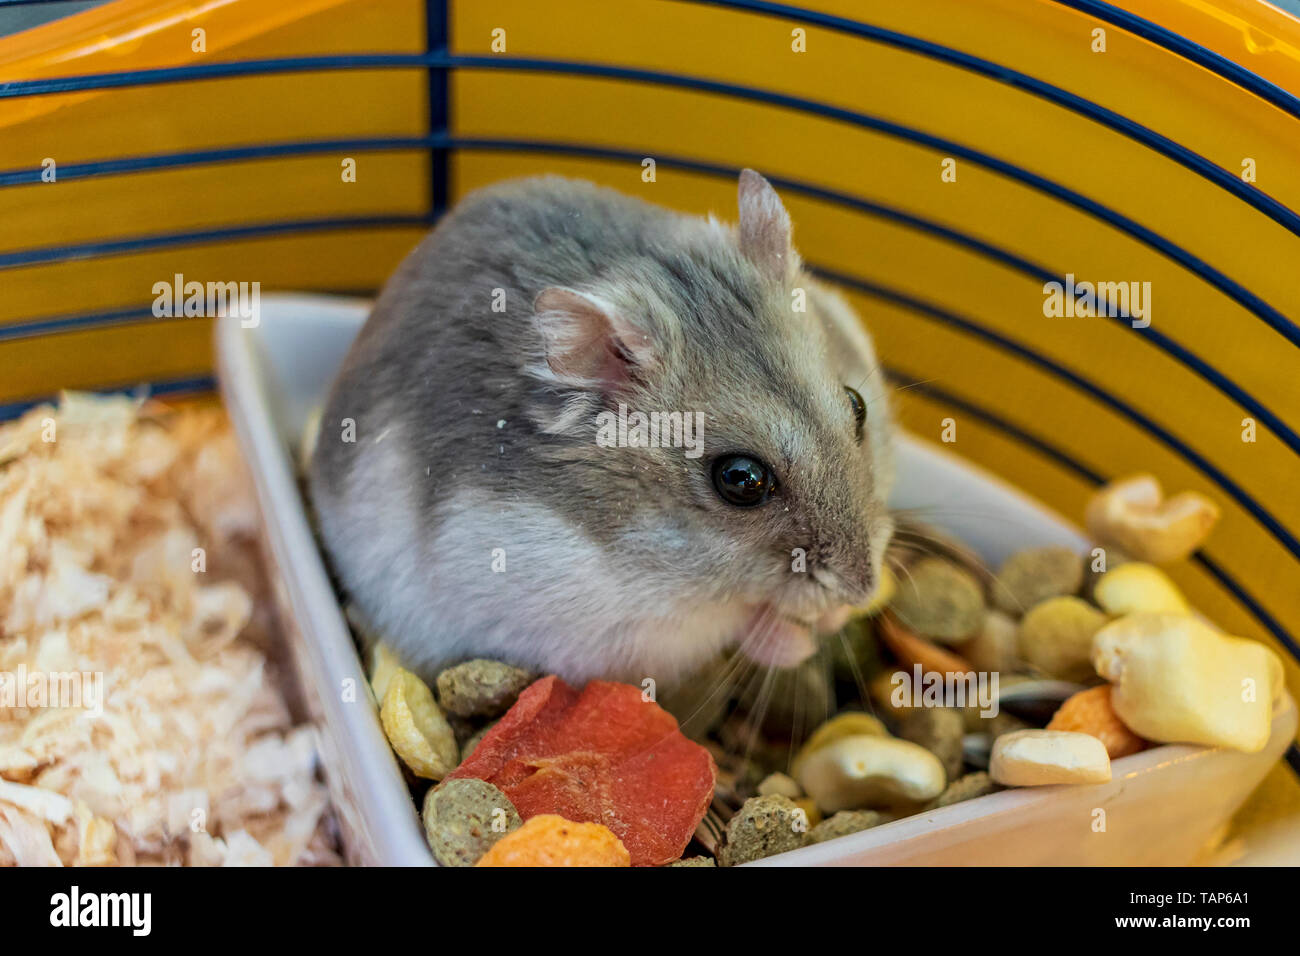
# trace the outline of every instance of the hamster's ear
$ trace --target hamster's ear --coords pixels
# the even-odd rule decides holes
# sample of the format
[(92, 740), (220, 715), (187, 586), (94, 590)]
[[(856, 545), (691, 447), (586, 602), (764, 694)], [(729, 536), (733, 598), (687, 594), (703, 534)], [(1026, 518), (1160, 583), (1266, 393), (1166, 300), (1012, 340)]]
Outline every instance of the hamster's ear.
[(558, 381), (572, 387), (614, 389), (626, 383), (639, 368), (648, 364), (653, 356), (650, 337), (625, 321), (614, 304), (601, 296), (564, 287), (548, 287), (539, 293), (534, 302), (534, 319), (543, 339), (547, 366)]
[(742, 170), (739, 179), (739, 231), (741, 252), (767, 277), (780, 281), (786, 277), (787, 269), (793, 258), (790, 218), (779, 196), (767, 180), (753, 169)]

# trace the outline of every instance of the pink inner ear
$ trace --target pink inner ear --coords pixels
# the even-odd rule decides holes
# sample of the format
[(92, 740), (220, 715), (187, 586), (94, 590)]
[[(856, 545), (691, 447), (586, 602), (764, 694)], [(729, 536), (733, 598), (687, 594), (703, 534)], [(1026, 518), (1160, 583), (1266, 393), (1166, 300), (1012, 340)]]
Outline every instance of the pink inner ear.
[(780, 198), (767, 180), (752, 169), (744, 169), (740, 176), (738, 190), (740, 224), (739, 229), (741, 252), (768, 277), (779, 280), (783, 279), (791, 249), (791, 222)]
[(582, 383), (593, 384), (605, 390), (616, 389), (626, 384), (631, 374), (630, 361), (609, 336), (599, 335), (588, 340), (580, 346), (564, 354), (548, 353), (547, 359), (550, 367), (558, 376), (575, 384)]
[(535, 302), (535, 314), (546, 345), (546, 359), (549, 367), (560, 380), (571, 385), (611, 390), (621, 387), (630, 379), (636, 359), (631, 349), (621, 340), (615, 326), (617, 321), (615, 307), (604, 299), (566, 288), (552, 287), (541, 291)]

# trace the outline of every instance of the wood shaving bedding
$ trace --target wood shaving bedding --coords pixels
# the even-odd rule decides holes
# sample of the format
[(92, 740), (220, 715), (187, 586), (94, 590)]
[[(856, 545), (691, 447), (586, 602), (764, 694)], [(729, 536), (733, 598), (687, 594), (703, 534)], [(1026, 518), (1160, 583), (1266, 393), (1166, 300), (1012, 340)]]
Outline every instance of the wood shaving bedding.
[(270, 659), (274, 631), (253, 542), (258, 518), (244, 468), (224, 415), (218, 409), (144, 410), (133, 399), (66, 395), (58, 408), (43, 406), (0, 428), (0, 865), (314, 865), (339, 863), (326, 790), (317, 778), (317, 751), (311, 726), (294, 727)]

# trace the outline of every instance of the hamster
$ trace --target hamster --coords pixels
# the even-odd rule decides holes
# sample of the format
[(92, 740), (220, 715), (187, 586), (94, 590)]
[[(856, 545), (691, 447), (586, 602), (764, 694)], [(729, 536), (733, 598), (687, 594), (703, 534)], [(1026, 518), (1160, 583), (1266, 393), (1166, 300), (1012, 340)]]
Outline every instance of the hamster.
[[(504, 182), (468, 194), (405, 259), (385, 287), (331, 387), (307, 481), (324, 545), (347, 597), (406, 664), (425, 675), (467, 657), (493, 658), (579, 683), (594, 678), (675, 681), (733, 645), (764, 665), (792, 666), (813, 652), (818, 621), (832, 629), (874, 590), (893, 525), (884, 503), (893, 477), (887, 389), (868, 335), (847, 303), (804, 271), (792, 246), (790, 217), (773, 187), (756, 171), (739, 176), (739, 226), (674, 212), (586, 182), (551, 176)], [(659, 415), (659, 434), (640, 425)]]

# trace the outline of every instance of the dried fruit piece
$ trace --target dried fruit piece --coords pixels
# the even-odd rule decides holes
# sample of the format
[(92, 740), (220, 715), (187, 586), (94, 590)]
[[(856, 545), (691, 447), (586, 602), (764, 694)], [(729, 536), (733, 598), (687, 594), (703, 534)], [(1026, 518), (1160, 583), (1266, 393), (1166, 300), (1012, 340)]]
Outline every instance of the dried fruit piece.
[(600, 822), (608, 826), (628, 849), (634, 865), (661, 865), (679, 858), (712, 799), (717, 771), (709, 751), (682, 735), (674, 718), (653, 702), (643, 700), (640, 687), (594, 680), (580, 694), (553, 675), (537, 680), (522, 693), (516, 703), (483, 738), (472, 755), (453, 772), (452, 778), (475, 777), (493, 783), (505, 793), (526, 821), (539, 814), (558, 814), (568, 820)]
[(801, 847), (807, 843), (809, 826), (805, 815), (798, 812), (798, 807), (789, 798), (778, 795), (749, 798), (726, 825), (726, 841), (719, 855), (719, 862), (724, 866), (734, 866)]
[(701, 855), (684, 858), (667, 864), (668, 867), (707, 867), (716, 868), (717, 864), (713, 857), (706, 856)]
[(1049, 546), (1020, 551), (1009, 557), (1000, 568), (993, 591), (994, 601), (1001, 610), (1016, 617), (1038, 604), (1052, 597), (1072, 595), (1078, 592), (1083, 582), (1084, 570), (1082, 557), (1069, 547)]
[(533, 675), (526, 671), (500, 662), (484, 659), (474, 659), (444, 670), (436, 678), (438, 700), (445, 711), (463, 717), (495, 717), (507, 710), (533, 679)]
[(515, 807), (499, 789), (481, 780), (466, 778), (449, 780), (430, 789), (425, 796), (422, 815), (426, 838), (436, 860), (443, 866), (473, 866), (487, 850), (507, 834), (521, 826), (522, 821)]
[(832, 814), (841, 810), (885, 806), (903, 806), (932, 799), (944, 790), (946, 778), (943, 766), (935, 756), (919, 745), (895, 738), (863, 735), (842, 738), (810, 754), (801, 764), (797, 778), (799, 783), (824, 813)]
[(1100, 607), (1112, 616), (1121, 616), (1133, 613), (1159, 613), (1186, 614), (1191, 611), (1188, 603), (1173, 581), (1162, 571), (1153, 565), (1142, 562), (1130, 562), (1118, 566), (1099, 577), (1094, 587), (1094, 598)]
[(454, 732), (439, 708), (429, 687), (410, 671), (399, 668), (391, 678), (381, 706), (381, 722), (394, 751), (417, 776), (438, 781), (451, 772), (459, 761)]
[(891, 609), (908, 628), (925, 637), (945, 643), (960, 644), (973, 636), (981, 624), (985, 605), (981, 586), (970, 573), (956, 565), (937, 557), (926, 557), (909, 566), (890, 605)]
[(936, 672), (941, 674), (954, 673), (966, 673), (973, 670), (969, 663), (961, 657), (924, 639), (908, 630), (889, 612), (878, 617), (878, 632), (882, 641), (909, 672), (917, 664), (922, 666), (923, 673)]
[(629, 852), (615, 834), (606, 827), (597, 823), (569, 821), (555, 814), (541, 814), (530, 818), (522, 826), (498, 840), (475, 865), (482, 867), (626, 867), (632, 864)]
[(1096, 738), (1085, 734), (1052, 730), (1024, 730), (1001, 736), (995, 741), (990, 760), (990, 776), (995, 782), (1008, 786), (1037, 786), (1042, 785), (1108, 782), (1111, 778), (1110, 761), (1103, 743)]
[(1076, 693), (1064, 702), (1048, 724), (1046, 729), (1077, 732), (1088, 734), (1101, 740), (1112, 760), (1138, 752), (1145, 748), (1147, 742), (1131, 731), (1116, 714), (1111, 702), (1112, 689), (1110, 685), (1101, 685)]
[(1021, 621), (1018, 638), (1020, 656), (1025, 663), (1048, 676), (1070, 681), (1083, 682), (1094, 678), (1091, 656), (1093, 635), (1109, 621), (1106, 615), (1078, 597), (1056, 597), (1048, 600), (1032, 608)]
[(1158, 564), (1172, 562), (1189, 556), (1205, 541), (1219, 517), (1219, 509), (1212, 501), (1195, 492), (1183, 492), (1165, 501), (1158, 481), (1152, 475), (1142, 474), (1110, 483), (1096, 493), (1087, 507), (1086, 522), (1090, 532), (1100, 543), (1117, 545), (1138, 559)]
[(1283, 666), (1275, 653), (1259, 642), (1222, 635), (1194, 618), (1182, 615), (1134, 614), (1111, 623), (1095, 636), (1093, 658), (1097, 671), (1113, 684), (1111, 703), (1123, 723), (1146, 739), (1169, 743), (1178, 742), (1230, 747), (1247, 752), (1257, 752), (1265, 746), (1271, 733), (1272, 703), (1281, 692)]

